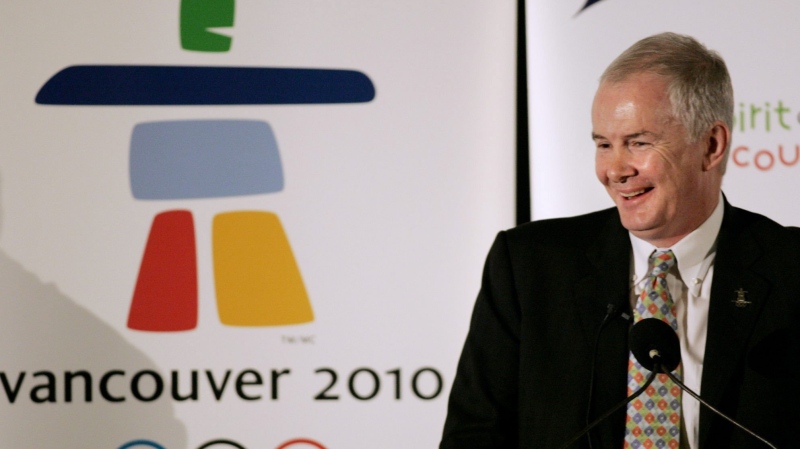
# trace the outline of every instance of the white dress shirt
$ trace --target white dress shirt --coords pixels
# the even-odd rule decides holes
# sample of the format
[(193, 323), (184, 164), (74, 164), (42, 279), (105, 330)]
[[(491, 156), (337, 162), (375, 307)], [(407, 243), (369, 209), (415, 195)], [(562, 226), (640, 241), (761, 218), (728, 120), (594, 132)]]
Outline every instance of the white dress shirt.
[[(716, 207), (709, 218), (699, 227), (670, 248), (657, 248), (649, 243), (630, 234), (633, 255), (631, 271), (632, 275), (631, 302), (633, 308), (645, 285), (649, 271), (648, 260), (653, 251), (671, 249), (675, 255), (676, 265), (667, 275), (668, 288), (675, 304), (676, 316), (678, 323), (678, 334), (680, 342), (683, 374), (683, 383), (694, 392), (701, 394), (700, 390), (707, 333), (707, 322), (716, 248), (716, 243), (723, 217), (723, 200), (721, 195)], [(683, 427), (681, 447), (699, 448), (699, 423), (700, 403), (687, 394), (681, 394)]]

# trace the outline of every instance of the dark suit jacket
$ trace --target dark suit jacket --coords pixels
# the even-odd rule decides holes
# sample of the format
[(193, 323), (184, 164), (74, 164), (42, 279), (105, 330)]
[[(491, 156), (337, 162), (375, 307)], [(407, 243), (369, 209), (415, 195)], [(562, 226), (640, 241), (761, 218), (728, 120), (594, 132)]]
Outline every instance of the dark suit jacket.
[[(630, 314), (629, 284), (631, 248), (629, 238), (614, 208), (578, 217), (532, 222), (499, 234), (488, 256), (481, 287), (451, 393), (441, 449), (514, 448), (537, 449), (558, 448), (587, 424), (626, 397), (629, 321), (618, 314), (597, 335), (610, 303)], [(717, 248), (711, 296), (701, 395), (706, 400), (781, 448), (800, 447), (800, 437), (793, 436), (800, 425), (800, 338), (800, 230), (782, 226), (762, 216), (726, 205)], [(701, 406), (700, 448), (757, 448), (765, 446)], [(623, 448), (625, 412), (624, 406), (591, 433), (594, 448)], [(591, 405), (590, 396), (593, 344), (598, 343)], [(738, 307), (734, 302), (741, 287), (746, 291), (747, 307)], [(572, 447), (589, 447), (586, 437)]]

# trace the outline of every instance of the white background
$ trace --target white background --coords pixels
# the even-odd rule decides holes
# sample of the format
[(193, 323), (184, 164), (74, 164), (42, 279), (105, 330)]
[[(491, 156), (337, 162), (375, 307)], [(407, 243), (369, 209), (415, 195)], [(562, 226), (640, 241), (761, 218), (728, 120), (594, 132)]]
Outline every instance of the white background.
[[(231, 51), (219, 54), (188, 52), (179, 48), (179, 1), (87, 1), (10, 0), (0, 10), (0, 230), (1, 369), (14, 382), (22, 371), (28, 372), (13, 406), (0, 389), (0, 447), (114, 449), (131, 440), (152, 439), (168, 449), (193, 448), (216, 438), (233, 439), (249, 449), (271, 449), (292, 438), (311, 438), (330, 448), (419, 448), (436, 446), (444, 420), (446, 400), (480, 278), (483, 259), (497, 230), (513, 226), (515, 2), (474, 1), (238, 1)], [(301, 106), (180, 107), (81, 107), (36, 105), (33, 100), (40, 87), (61, 68), (80, 64), (208, 65), (355, 69), (366, 73), (376, 86), (376, 99), (366, 104)], [(275, 132), (287, 183), (281, 193), (211, 200), (136, 201), (129, 188), (128, 148), (133, 127), (140, 122), (186, 119), (254, 119), (267, 121)], [(302, 274), (316, 317), (312, 324), (271, 328), (234, 328), (221, 325), (216, 315), (211, 257), (211, 219), (216, 213), (248, 209), (271, 211), (280, 216)], [(200, 314), (195, 331), (155, 334), (129, 330), (124, 324), (153, 215), (173, 208), (193, 211), (197, 236)], [(135, 402), (124, 384), (141, 369), (180, 373), (185, 386), (190, 370), (200, 370), (200, 400), (173, 404), (168, 391), (155, 403)], [(234, 375), (249, 367), (268, 377), (270, 369), (291, 369), (292, 374), (281, 380), (280, 399), (272, 402), (266, 376), (262, 401), (241, 402), (230, 384), (221, 402), (213, 399), (202, 371), (210, 368), (219, 379), (229, 368)], [(93, 403), (64, 403), (62, 371), (84, 369), (96, 376)], [(381, 392), (372, 401), (357, 401), (347, 393), (347, 375), (364, 366), (381, 374)], [(444, 375), (444, 392), (432, 402), (416, 399), (409, 386), (414, 370), (432, 366)], [(112, 369), (126, 369), (127, 377), (112, 384), (130, 398), (121, 404), (106, 404), (97, 393), (98, 377)], [(33, 404), (29, 390), (45, 381), (31, 376), (40, 369), (57, 374), (57, 403)], [(330, 379), (313, 371), (322, 366), (337, 370), (339, 401), (313, 401)], [(402, 400), (393, 398), (393, 378), (383, 373), (398, 368), (403, 372)], [(313, 344), (284, 344), (285, 337), (313, 338)]]

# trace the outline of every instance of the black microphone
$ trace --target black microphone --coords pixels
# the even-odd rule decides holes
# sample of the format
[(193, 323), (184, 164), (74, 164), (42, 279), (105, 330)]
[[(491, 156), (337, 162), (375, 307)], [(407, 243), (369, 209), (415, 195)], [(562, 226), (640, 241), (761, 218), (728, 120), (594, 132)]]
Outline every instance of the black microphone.
[[(612, 319), (618, 315), (623, 315), (626, 319), (630, 318), (627, 315), (621, 312), (619, 307), (612, 303), (606, 305), (606, 313), (598, 329), (594, 342), (592, 352), (590, 375), (589, 392), (588, 396), (589, 400), (587, 404), (586, 415), (586, 425), (589, 426), (590, 424), (589, 420), (591, 415), (592, 403), (592, 399), (594, 394), (595, 372), (598, 348), (600, 337), (605, 327)], [(588, 441), (589, 449), (593, 449), (592, 438), (589, 434)]]
[(681, 357), (679, 340), (676, 333), (668, 323), (656, 318), (647, 318), (639, 321), (631, 329), (629, 335), (629, 343), (631, 351), (641, 365), (652, 372), (651, 376), (656, 373), (664, 373), (677, 385), (695, 399), (718, 415), (773, 449), (777, 449), (773, 444), (737, 422), (706, 402), (671, 373), (680, 363)]
[(677, 335), (670, 325), (660, 319), (654, 318), (645, 318), (636, 323), (629, 332), (629, 346), (631, 351), (642, 366), (650, 371), (657, 371), (654, 366), (657, 360), (667, 372), (672, 372), (681, 362), (680, 343)]
[[(653, 371), (648, 378), (643, 386), (641, 387), (630, 396), (617, 404), (585, 427), (562, 446), (561, 449), (567, 449), (581, 438), (588, 434), (591, 430), (618, 410), (641, 395), (650, 385), (656, 378), (657, 372)], [(589, 390), (589, 408), (587, 411), (587, 422), (591, 406), (591, 399), (593, 394), (595, 365), (598, 345), (600, 336), (605, 326), (613, 318), (619, 315), (626, 320), (630, 320), (630, 316), (623, 312), (614, 304), (607, 304), (607, 312), (601, 324), (595, 339), (592, 355), (592, 359), (591, 374)], [(591, 437), (588, 439), (589, 447), (592, 447)]]

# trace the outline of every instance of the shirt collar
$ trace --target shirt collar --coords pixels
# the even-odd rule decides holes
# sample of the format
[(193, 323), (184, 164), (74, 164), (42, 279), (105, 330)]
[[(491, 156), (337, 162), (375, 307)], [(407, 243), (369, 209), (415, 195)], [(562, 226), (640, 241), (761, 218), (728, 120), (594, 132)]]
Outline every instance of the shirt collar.
[(724, 202), (721, 192), (718, 203), (714, 210), (707, 220), (696, 229), (669, 248), (656, 248), (651, 244), (635, 236), (629, 232), (633, 253), (633, 283), (637, 284), (645, 280), (649, 272), (648, 259), (654, 250), (661, 250), (672, 249), (677, 261), (677, 267), (682, 279), (686, 282), (690, 279), (705, 277), (705, 273), (699, 273), (705, 259), (716, 251), (716, 241), (721, 225), (724, 213)]

